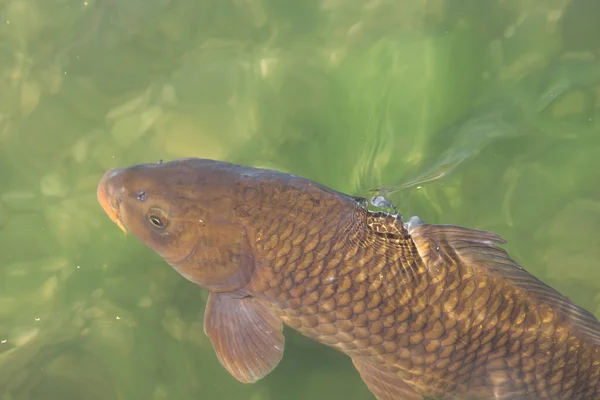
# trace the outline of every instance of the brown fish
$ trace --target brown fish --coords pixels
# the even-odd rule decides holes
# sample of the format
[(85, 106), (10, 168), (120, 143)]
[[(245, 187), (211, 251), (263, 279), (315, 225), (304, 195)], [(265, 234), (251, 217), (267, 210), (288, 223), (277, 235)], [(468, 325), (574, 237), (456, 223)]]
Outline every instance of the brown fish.
[(415, 218), (405, 223), (397, 215), (369, 211), (355, 198), (293, 175), (202, 159), (185, 159), (164, 163), (140, 165), (106, 172), (98, 187), (98, 199), (111, 219), (161, 256), (184, 277), (210, 291), (203, 326), (222, 365), (239, 381), (249, 383), (263, 378), (278, 364), (284, 351), (283, 323), (350, 356), (365, 383), (379, 400), (448, 399), (600, 399), (600, 324), (596, 318), (519, 267), (496, 243), (504, 243), (495, 233), (448, 225), (429, 225)]

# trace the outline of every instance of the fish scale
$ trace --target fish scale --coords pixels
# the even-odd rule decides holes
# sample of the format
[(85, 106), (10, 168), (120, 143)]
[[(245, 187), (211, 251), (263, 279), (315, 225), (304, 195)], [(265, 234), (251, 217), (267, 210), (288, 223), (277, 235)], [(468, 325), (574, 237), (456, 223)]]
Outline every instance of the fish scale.
[[(534, 351), (536, 347), (523, 348), (539, 338), (531, 332), (541, 332), (542, 320), (537, 311), (526, 309), (527, 304), (502, 295), (503, 283), (487, 276), (478, 280), (471, 268), (458, 265), (452, 250), (443, 258), (448, 261), (434, 268), (428, 268), (419, 256), (415, 246), (399, 220), (384, 213), (371, 213), (359, 208), (357, 220), (363, 219), (368, 228), (349, 238), (335, 236), (340, 234), (331, 223), (323, 226), (329, 237), (340, 243), (359, 242), (347, 253), (343, 265), (338, 258), (337, 271), (340, 276), (352, 274), (353, 307), (339, 310), (336, 321), (332, 321), (319, 329), (314, 324), (319, 320), (311, 313), (305, 313), (301, 304), (317, 302), (328, 304), (326, 313), (333, 308), (332, 301), (346, 303), (343, 299), (344, 287), (329, 298), (322, 297), (323, 286), (314, 288), (312, 292), (303, 291), (302, 303), (290, 309), (282, 308), (284, 322), (304, 335), (339, 349), (350, 355), (377, 360), (394, 345), (378, 347), (371, 343), (387, 335), (387, 343), (405, 343), (403, 349), (410, 348), (405, 358), (396, 353), (391, 359), (409, 373), (417, 386), (431, 386), (435, 378), (441, 390), (431, 390), (429, 395), (445, 395), (449, 387), (460, 385), (479, 386), (481, 395), (485, 395), (487, 369), (481, 367), (487, 360), (501, 357), (507, 361), (502, 366), (515, 371), (510, 378), (514, 387), (526, 387), (528, 392), (545, 396), (546, 389), (538, 392), (533, 371), (538, 364), (544, 364), (543, 356), (537, 356), (535, 361), (520, 352), (524, 350)], [(280, 214), (281, 219), (288, 222), (289, 236), (300, 238), (296, 243), (304, 257), (300, 262), (287, 262), (286, 271), (306, 270), (314, 265), (305, 262), (322, 247), (313, 240), (308, 246), (307, 239), (319, 235), (316, 231), (311, 235), (300, 226), (290, 230), (292, 223)], [(382, 296), (377, 289), (370, 291), (365, 283), (383, 282), (393, 290), (385, 297), (388, 310), (406, 309), (396, 313), (393, 325), (384, 328), (378, 319), (371, 321), (366, 312), (381, 306)], [(562, 384), (564, 393), (559, 398), (572, 398), (573, 394), (571, 388), (576, 382), (576, 369)], [(352, 328), (340, 333), (336, 328), (337, 321), (350, 321)], [(441, 309), (455, 317), (452, 323), (442, 318)], [(270, 221), (270, 232), (278, 230), (275, 221)], [(547, 320), (545, 329), (552, 329), (552, 320)], [(426, 353), (432, 357), (420, 357), (414, 353)], [(573, 360), (584, 361), (569, 351)], [(562, 379), (556, 379), (549, 384), (556, 386)], [(463, 337), (469, 337), (468, 343), (460, 342)], [(378, 279), (385, 269), (385, 280)], [(504, 329), (496, 330), (497, 324), (503, 324)], [(358, 340), (369, 337), (369, 343)], [(295, 285), (302, 285), (303, 281), (298, 279)], [(394, 266), (403, 271), (394, 273)], [(547, 348), (546, 357), (553, 352)], [(314, 295), (315, 291), (320, 294), (318, 300)], [(506, 335), (497, 337), (504, 330)], [(495, 315), (502, 308), (500, 316)]]
[[(526, 272), (495, 244), (504, 242), (492, 233), (449, 225), (429, 225), (420, 221), (404, 223), (398, 215), (366, 210), (361, 201), (297, 176), (209, 160), (186, 159), (160, 164), (146, 164), (108, 172), (99, 185), (98, 198), (112, 221), (134, 232), (137, 237), (162, 256), (185, 277), (211, 291), (205, 315), (205, 329), (223, 366), (241, 382), (253, 382), (267, 375), (277, 365), (283, 353), (282, 322), (306, 336), (349, 355), (364, 381), (379, 400), (464, 399), (600, 399), (600, 325), (596, 318)], [(158, 206), (173, 213), (160, 212), (168, 221), (167, 236), (150, 228), (146, 219)], [(147, 199), (139, 200), (134, 194), (144, 189)], [(214, 274), (221, 276), (225, 283), (215, 281)], [(192, 224), (202, 216), (203, 225)], [(176, 181), (170, 191), (163, 188)]]

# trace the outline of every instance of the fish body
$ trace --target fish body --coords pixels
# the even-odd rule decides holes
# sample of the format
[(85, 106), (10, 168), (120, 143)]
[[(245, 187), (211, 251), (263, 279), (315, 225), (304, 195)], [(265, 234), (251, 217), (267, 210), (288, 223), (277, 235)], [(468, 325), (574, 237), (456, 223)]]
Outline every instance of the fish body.
[(203, 159), (185, 159), (164, 163), (139, 165), (106, 172), (98, 187), (98, 198), (110, 218), (160, 255), (184, 277), (210, 291), (205, 314), (204, 328), (222, 365), (239, 381), (249, 383), (265, 377), (279, 362), (284, 352), (283, 323), (306, 336), (349, 355), (365, 383), (378, 400), (457, 399), (600, 399), (600, 324), (595, 317), (525, 271), (497, 245), (505, 242), (493, 233), (450, 225), (425, 224), (416, 217), (405, 223), (398, 215), (369, 211), (355, 198), (294, 175)]

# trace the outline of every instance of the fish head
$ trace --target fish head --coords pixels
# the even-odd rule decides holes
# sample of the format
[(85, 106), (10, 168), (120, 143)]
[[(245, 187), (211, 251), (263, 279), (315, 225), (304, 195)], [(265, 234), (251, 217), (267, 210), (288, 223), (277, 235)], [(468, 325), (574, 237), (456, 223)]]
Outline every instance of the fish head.
[(165, 163), (135, 165), (130, 167), (110, 170), (105, 173), (98, 186), (97, 197), (105, 212), (125, 233), (130, 232), (144, 244), (158, 254), (182, 275), (189, 280), (212, 291), (230, 291), (242, 288), (250, 281), (254, 268), (254, 261), (244, 225), (240, 222), (235, 213), (235, 209), (239, 200), (236, 192), (239, 188), (236, 174), (228, 164), (210, 160), (196, 159), (184, 159)]

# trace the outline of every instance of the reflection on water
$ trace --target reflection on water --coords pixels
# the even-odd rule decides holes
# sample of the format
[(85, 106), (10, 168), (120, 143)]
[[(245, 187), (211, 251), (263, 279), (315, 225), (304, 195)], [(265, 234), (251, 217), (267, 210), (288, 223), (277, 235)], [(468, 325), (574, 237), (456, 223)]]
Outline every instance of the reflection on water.
[(432, 166), (415, 178), (403, 178), (403, 183), (393, 186), (378, 188), (377, 191), (388, 195), (404, 189), (442, 179), (470, 157), (476, 157), (495, 137), (510, 137), (518, 135), (522, 132), (505, 120), (505, 116), (496, 111), (485, 113), (478, 110), (477, 115), (456, 127), (452, 127), (448, 132), (442, 134), (452, 137), (453, 141), (447, 149), (443, 151), (441, 155), (436, 155), (434, 160), (423, 164)]
[(345, 2), (341, 1), (185, 0), (6, 0), (0, 6), (0, 384), (1, 399), (179, 399), (220, 398), (261, 400), (318, 398), (372, 399), (347, 358), (288, 331), (284, 361), (268, 378), (254, 385), (237, 384), (220, 366), (202, 330), (205, 294), (179, 276), (133, 239), (121, 236), (95, 201), (95, 186), (105, 169), (135, 163), (190, 156), (209, 157), (292, 172), (359, 196), (379, 189), (406, 215), (416, 214), (429, 222), (453, 223), (496, 231), (509, 240), (508, 249), (527, 269), (593, 312), (600, 299), (600, 273), (595, 267), (600, 255), (600, 167), (600, 63), (599, 6), (592, 0), (457, 2), (446, 0)]

